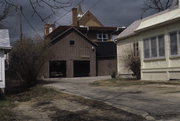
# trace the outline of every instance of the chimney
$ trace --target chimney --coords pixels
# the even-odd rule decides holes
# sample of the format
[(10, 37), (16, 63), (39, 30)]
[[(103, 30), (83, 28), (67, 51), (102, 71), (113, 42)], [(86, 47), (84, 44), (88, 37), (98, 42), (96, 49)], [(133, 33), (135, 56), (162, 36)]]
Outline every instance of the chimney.
[(78, 17), (78, 12), (77, 8), (72, 8), (72, 21), (73, 25), (72, 23), (73, 26), (78, 26), (78, 20), (77, 15)]
[(55, 28), (55, 24), (45, 24), (44, 29), (44, 35), (46, 36), (52, 32), (53, 32)]

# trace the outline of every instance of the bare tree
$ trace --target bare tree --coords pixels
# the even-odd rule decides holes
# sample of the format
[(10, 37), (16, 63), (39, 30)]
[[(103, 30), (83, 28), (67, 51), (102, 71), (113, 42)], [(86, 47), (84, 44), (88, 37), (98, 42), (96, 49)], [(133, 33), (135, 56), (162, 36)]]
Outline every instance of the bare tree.
[[(45, 20), (53, 15), (57, 9), (65, 9), (63, 8), (68, 7), (72, 5), (72, 0), (26, 0), (28, 4), (28, 6), (30, 6), (31, 7), (33, 11), (32, 15), (37, 15), (41, 20), (42, 21), (44, 22)], [(0, 0), (0, 6), (5, 8), (3, 13), (1, 17), (0, 15), (0, 21), (5, 18), (7, 17), (7, 13), (9, 12), (9, 7), (14, 8), (16, 11), (21, 8), (19, 7), (24, 7), (20, 4), (21, 0), (20, 1), (20, 2), (17, 0)], [(47, 16), (45, 17), (41, 15), (42, 10), (45, 10), (43, 9), (49, 10), (52, 12)]]
[(8, 16), (10, 12), (11, 6), (9, 5), (4, 5), (0, 4), (0, 12), (1, 10), (0, 15), (0, 28), (4, 28), (4, 24), (3, 26), (2, 21), (6, 19)]
[(149, 10), (154, 10), (158, 12), (165, 10), (172, 6), (173, 4), (177, 4), (178, 1), (176, 0), (145, 0), (145, 4), (144, 2), (145, 7), (143, 9), (144, 13), (145, 12)]

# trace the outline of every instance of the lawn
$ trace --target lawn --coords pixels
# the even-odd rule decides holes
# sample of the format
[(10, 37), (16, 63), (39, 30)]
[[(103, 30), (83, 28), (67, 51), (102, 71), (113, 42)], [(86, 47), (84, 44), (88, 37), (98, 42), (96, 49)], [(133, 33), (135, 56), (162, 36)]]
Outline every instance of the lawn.
[(50, 88), (46, 88), (42, 86), (37, 86), (30, 89), (25, 92), (13, 95), (7, 96), (6, 100), (0, 101), (0, 121), (13, 121), (11, 120), (18, 121), (22, 121), (31, 120), (36, 121), (40, 120), (53, 121), (133, 121), (142, 121), (145, 119), (140, 116), (135, 115), (116, 108), (106, 104), (99, 101), (92, 100), (83, 98), (82, 97), (64, 93), (55, 90)]

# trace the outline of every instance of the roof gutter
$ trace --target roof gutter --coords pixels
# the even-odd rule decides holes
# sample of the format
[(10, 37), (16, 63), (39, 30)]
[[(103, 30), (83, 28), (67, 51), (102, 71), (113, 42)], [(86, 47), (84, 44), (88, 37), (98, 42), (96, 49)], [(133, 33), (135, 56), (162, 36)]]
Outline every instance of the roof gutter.
[(130, 34), (130, 35), (119, 38), (115, 39), (116, 43), (117, 43), (123, 40), (124, 39), (126, 39), (134, 36), (140, 33), (137, 32), (136, 33)]
[(4, 47), (0, 46), (0, 50), (11, 50), (12, 49), (11, 45), (10, 47)]

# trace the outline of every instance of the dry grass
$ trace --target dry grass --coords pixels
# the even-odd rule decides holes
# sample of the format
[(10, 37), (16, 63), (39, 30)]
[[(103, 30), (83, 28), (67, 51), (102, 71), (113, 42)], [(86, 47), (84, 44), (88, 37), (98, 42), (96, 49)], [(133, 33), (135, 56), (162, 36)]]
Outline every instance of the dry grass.
[(12, 111), (11, 109), (14, 107), (15, 107), (15, 106), (14, 102), (10, 99), (3, 99), (5, 100), (0, 100), (0, 121), (10, 121), (14, 120), (14, 115), (15, 115)]
[(125, 86), (140, 85), (145, 85), (156, 84), (171, 85), (180, 85), (180, 81), (165, 81), (167, 82), (163, 81), (144, 81), (140, 80), (124, 79), (111, 79), (107, 80), (102, 80), (96, 81), (92, 83), (91, 84), (91, 85), (98, 86), (112, 86), (116, 87)]
[[(38, 86), (28, 90), (25, 92), (14, 95), (9, 96), (7, 99), (8, 100), (0, 101), (0, 121), (6, 121), (27, 120), (27, 118), (33, 120), (38, 120), (40, 119), (42, 115), (49, 119), (49, 120), (56, 121), (110, 121), (131, 121), (132, 119), (135, 121), (144, 120), (143, 118), (116, 108), (108, 105), (102, 102), (86, 99), (79, 96), (75, 96), (70, 94), (63, 93), (52, 89), (43, 87), (42, 86)], [(76, 111), (74, 111), (70, 110), (72, 109)]]

